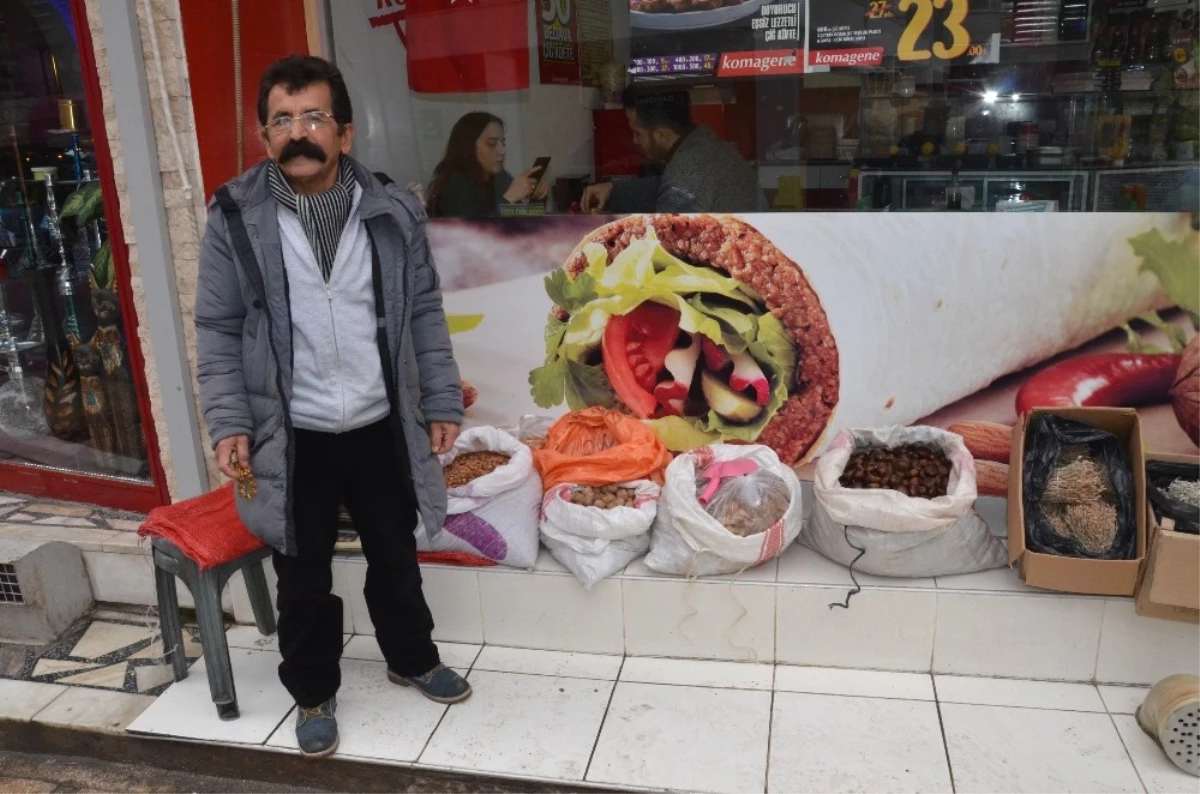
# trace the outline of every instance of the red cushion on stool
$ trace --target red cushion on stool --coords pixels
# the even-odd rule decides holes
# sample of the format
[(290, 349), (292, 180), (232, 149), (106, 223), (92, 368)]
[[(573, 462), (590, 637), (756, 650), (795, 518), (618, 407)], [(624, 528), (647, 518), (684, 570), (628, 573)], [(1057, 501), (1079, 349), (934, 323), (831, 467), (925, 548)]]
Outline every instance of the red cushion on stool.
[(139, 535), (147, 535), (163, 538), (179, 548), (203, 570), (223, 565), (264, 547), (263, 543), (249, 532), (238, 516), (232, 482), (201, 496), (154, 509), (139, 529)]

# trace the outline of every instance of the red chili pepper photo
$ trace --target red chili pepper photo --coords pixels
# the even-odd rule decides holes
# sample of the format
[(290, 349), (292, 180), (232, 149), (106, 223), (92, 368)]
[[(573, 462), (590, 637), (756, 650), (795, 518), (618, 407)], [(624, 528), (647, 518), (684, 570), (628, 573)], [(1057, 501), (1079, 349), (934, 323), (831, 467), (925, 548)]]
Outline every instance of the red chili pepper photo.
[(1153, 354), (1111, 353), (1087, 355), (1059, 362), (1030, 377), (1019, 390), (1016, 399), (1017, 413), (1023, 414), (1036, 407), (1099, 407), (1134, 407), (1169, 402), (1169, 394), (1181, 357), (1174, 354)]

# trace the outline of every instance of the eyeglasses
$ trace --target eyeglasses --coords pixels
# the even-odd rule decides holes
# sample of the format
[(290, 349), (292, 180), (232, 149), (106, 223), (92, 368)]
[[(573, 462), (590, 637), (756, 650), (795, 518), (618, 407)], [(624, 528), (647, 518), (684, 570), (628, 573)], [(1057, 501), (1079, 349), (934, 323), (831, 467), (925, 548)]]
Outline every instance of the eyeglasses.
[(328, 127), (337, 122), (333, 115), (325, 111), (313, 110), (296, 117), (288, 116), (280, 116), (271, 120), (264, 128), (269, 136), (278, 137), (289, 134), (298, 120), (303, 128), (311, 133)]

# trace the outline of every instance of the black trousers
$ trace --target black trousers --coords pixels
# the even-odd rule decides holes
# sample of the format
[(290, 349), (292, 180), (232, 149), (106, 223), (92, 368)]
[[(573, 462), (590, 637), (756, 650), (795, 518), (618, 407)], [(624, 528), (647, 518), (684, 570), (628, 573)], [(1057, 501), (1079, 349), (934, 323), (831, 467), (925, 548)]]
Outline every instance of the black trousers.
[(423, 594), (414, 533), (418, 514), (406, 467), (401, 462), (388, 420), (340, 435), (295, 430), (294, 517), (298, 555), (290, 558), (276, 552), (273, 560), (278, 579), (278, 637), (283, 659), (278, 671), (282, 682), (300, 707), (314, 707), (334, 696), (340, 685), (339, 665), (343, 644), (343, 601), (332, 593), (332, 558), (336, 541), (339, 509), (345, 504), (360, 538), (368, 564), (364, 594), (379, 646), (390, 669), (402, 675), (421, 675), (439, 664), (438, 651), (432, 640), (433, 620)]

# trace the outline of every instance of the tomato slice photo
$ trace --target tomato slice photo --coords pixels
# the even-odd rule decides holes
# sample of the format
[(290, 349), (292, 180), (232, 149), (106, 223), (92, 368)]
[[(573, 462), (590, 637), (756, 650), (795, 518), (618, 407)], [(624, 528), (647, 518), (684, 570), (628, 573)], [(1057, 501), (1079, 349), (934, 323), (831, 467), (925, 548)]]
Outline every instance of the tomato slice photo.
[(674, 348), (679, 332), (680, 313), (676, 309), (647, 300), (626, 315), (610, 317), (602, 341), (603, 362), (610, 383), (619, 399), (639, 418), (652, 418), (658, 406), (653, 391), (663, 369), (666, 356)]

